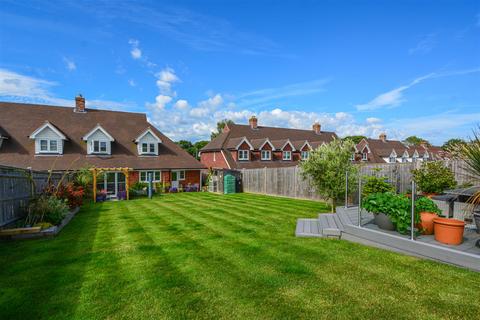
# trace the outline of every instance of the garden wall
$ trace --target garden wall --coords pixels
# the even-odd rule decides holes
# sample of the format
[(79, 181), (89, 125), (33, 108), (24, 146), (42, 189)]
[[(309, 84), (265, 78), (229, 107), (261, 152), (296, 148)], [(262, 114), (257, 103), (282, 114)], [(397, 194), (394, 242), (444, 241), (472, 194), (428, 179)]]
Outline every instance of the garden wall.
[[(306, 199), (321, 200), (314, 188), (311, 187), (308, 180), (303, 180), (299, 167), (286, 167), (282, 168), (242, 169), (243, 183), (243, 190), (246, 192)], [(411, 171), (421, 166), (422, 161), (417, 163), (375, 164), (358, 164), (361, 175), (375, 175), (387, 177), (390, 182), (395, 186), (398, 192), (403, 193), (409, 190), (411, 187), (412, 176)], [(480, 182), (468, 175), (461, 161), (455, 160), (447, 160), (443, 163), (452, 170), (459, 185), (469, 183)], [(351, 199), (354, 203), (355, 199)]]
[[(36, 195), (40, 194), (47, 184), (50, 174), (47, 172), (40, 172), (16, 168), (0, 166), (0, 226), (3, 226), (16, 220), (24, 216), (26, 212), (26, 208), (30, 200)], [(55, 184), (59, 182), (63, 175), (62, 173), (52, 173), (50, 177), (51, 182)]]

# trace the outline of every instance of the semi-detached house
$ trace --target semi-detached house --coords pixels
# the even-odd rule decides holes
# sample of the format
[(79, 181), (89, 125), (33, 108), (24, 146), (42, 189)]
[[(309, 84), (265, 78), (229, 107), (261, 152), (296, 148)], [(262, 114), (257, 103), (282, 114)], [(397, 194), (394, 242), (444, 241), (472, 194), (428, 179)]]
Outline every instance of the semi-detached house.
[[(65, 107), (5, 102), (0, 102), (0, 165), (41, 170), (65, 171), (78, 169), (84, 167), (109, 168), (129, 168), (129, 184), (139, 181), (147, 181), (150, 172), (155, 182), (162, 182), (173, 187), (201, 186), (201, 171), (204, 166), (149, 123), (145, 114), (138, 113), (91, 109), (85, 107), (85, 98), (78, 96), (75, 100), (75, 107)], [(125, 189), (125, 175), (121, 172), (106, 172), (96, 187), (105, 190), (112, 196)]]

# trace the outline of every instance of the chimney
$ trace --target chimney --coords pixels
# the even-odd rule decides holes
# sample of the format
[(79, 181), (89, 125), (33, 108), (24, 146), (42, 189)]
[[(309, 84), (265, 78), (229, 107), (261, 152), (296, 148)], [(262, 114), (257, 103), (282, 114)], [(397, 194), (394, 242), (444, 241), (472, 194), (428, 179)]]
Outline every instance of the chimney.
[(256, 117), (254, 116), (252, 116), (249, 120), (249, 124), (252, 130), (253, 129), (257, 129), (257, 123), (258, 121)]
[(84, 113), (86, 112), (85, 107), (85, 99), (80, 93), (79, 95), (75, 97), (75, 105), (74, 112), (80, 113)]
[(380, 137), (378, 138), (384, 142), (386, 142), (387, 138), (387, 135), (384, 133), (382, 133), (378, 136)]
[(312, 128), (315, 133), (316, 135), (317, 133), (317, 135), (321, 133), (321, 127), (320, 123), (316, 122), (312, 125)]

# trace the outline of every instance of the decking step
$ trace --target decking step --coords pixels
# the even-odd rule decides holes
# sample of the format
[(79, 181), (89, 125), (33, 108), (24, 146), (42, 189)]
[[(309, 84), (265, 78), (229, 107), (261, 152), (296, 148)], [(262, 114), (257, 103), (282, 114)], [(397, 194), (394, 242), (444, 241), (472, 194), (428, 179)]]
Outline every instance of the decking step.
[(321, 229), (320, 228), (318, 219), (298, 219), (295, 234), (298, 237), (322, 237)]
[(325, 228), (323, 229), (322, 230), (322, 235), (325, 237), (331, 237), (340, 238), (342, 233), (340, 229), (336, 228)]

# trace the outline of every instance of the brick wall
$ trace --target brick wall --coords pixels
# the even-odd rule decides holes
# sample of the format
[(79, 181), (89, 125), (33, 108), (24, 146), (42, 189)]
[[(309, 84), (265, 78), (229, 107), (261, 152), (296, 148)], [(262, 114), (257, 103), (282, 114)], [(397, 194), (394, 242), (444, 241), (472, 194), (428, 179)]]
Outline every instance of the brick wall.
[(202, 164), (209, 168), (228, 168), (228, 166), (224, 158), (224, 157), (220, 151), (215, 151), (213, 152), (202, 152), (201, 155), (200, 160)]

